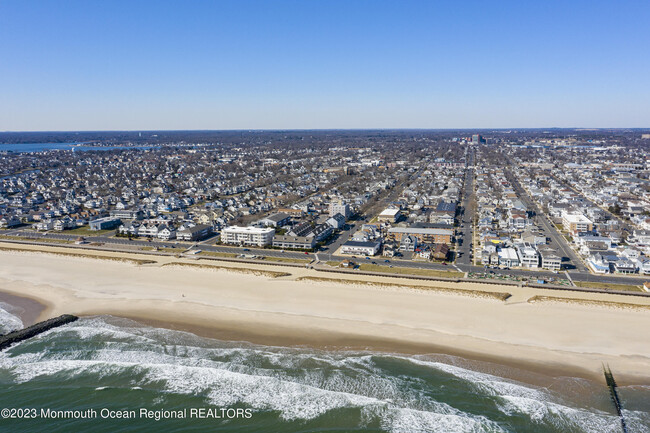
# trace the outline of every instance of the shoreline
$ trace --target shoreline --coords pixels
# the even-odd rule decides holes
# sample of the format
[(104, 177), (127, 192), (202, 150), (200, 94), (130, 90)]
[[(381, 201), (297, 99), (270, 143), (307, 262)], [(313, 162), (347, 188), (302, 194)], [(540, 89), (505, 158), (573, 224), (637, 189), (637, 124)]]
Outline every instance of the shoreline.
[[(549, 376), (573, 376), (603, 382), (601, 363), (610, 363), (619, 384), (649, 384), (650, 351), (637, 336), (638, 330), (650, 325), (650, 312), (607, 307), (542, 303), (537, 305), (526, 302), (531, 294), (546, 294), (544, 290), (490, 285), (430, 282), (431, 288), (450, 287), (490, 291), (501, 288), (514, 294), (508, 302), (441, 292), (394, 287), (374, 287), (359, 279), (357, 284), (297, 281), (301, 276), (314, 275), (314, 271), (287, 267), (290, 277), (273, 278), (229, 272), (227, 262), (219, 262), (219, 269), (193, 269), (162, 265), (179, 259), (158, 259), (157, 264), (137, 265), (132, 263), (30, 253), (3, 252), (0, 267), (0, 291), (42, 303), (41, 319), (68, 312), (80, 316), (111, 315), (133, 319), (145, 325), (191, 332), (200, 336), (229, 341), (243, 341), (271, 346), (307, 347), (330, 350), (347, 350), (460, 357), (469, 361), (486, 362)], [(135, 254), (116, 253), (115, 257), (139, 257)], [(582, 299), (598, 299), (603, 297), (590, 294)], [(269, 269), (261, 265), (251, 265), (251, 269)], [(386, 278), (375, 277), (372, 281), (383, 282)], [(568, 293), (566, 298), (576, 297), (576, 293)], [(572, 335), (566, 335), (565, 329), (572, 329)], [(42, 271), (34, 273), (34, 265)]]

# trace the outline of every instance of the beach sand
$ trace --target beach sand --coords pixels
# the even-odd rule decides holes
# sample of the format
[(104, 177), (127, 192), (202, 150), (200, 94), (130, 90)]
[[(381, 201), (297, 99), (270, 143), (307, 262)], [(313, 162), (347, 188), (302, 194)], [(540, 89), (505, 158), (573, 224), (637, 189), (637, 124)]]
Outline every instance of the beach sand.
[[(602, 379), (602, 363), (610, 364), (620, 383), (650, 383), (650, 345), (644, 335), (650, 327), (650, 298), (603, 294), (570, 292), (476, 283), (454, 283), (329, 273), (301, 268), (258, 265), (201, 260), (200, 264), (288, 272), (290, 276), (276, 278), (231, 272), (226, 270), (168, 266), (163, 265), (181, 261), (195, 264), (200, 261), (156, 256), (88, 251), (83, 253), (125, 258), (152, 259), (158, 263), (143, 265), (105, 260), (30, 252), (34, 247), (24, 246), (25, 252), (0, 251), (0, 291), (36, 301), (43, 306), (38, 318), (43, 319), (66, 313), (81, 315), (108, 314), (132, 318), (157, 326), (191, 331), (204, 336), (272, 345), (367, 349), (411, 353), (443, 353), (513, 365), (532, 370)], [(369, 285), (363, 281), (512, 293), (507, 301), (441, 292)], [(638, 304), (642, 308), (620, 308), (559, 302), (526, 302), (535, 295), (609, 301)], [(359, 284), (295, 281), (305, 276), (359, 280)], [(37, 247), (53, 252), (71, 250), (53, 247)]]

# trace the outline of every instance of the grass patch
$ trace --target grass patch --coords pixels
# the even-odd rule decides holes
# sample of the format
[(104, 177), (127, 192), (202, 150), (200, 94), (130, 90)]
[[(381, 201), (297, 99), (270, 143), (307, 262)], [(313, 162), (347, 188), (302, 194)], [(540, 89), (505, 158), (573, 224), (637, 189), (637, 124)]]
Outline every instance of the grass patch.
[(93, 231), (95, 230), (90, 230), (89, 226), (82, 226), (74, 229), (66, 230), (65, 231), (66, 234), (91, 235), (100, 236), (105, 234), (110, 233), (115, 231), (115, 229), (111, 230), (101, 230)]
[(475, 297), (504, 301), (512, 295), (506, 292), (493, 292), (477, 290), (449, 288), (439, 287), (431, 287), (427, 286), (389, 283), (379, 282), (374, 282), (359, 280), (342, 279), (306, 276), (297, 278), (296, 281), (306, 281), (326, 283), (355, 284), (353, 285), (367, 285), (375, 287), (393, 287), (418, 290), (424, 290), (433, 292)]
[(238, 254), (232, 253), (213, 252), (209, 251), (201, 251), (203, 252), (197, 254), (197, 255), (202, 256), (219, 257), (226, 258), (236, 258)]
[(625, 291), (642, 292), (643, 290), (638, 285), (620, 284), (610, 283), (594, 282), (574, 281), (575, 285), (579, 287), (600, 289), (609, 290)]
[(32, 242), (37, 242), (57, 244), (71, 244), (74, 242), (72, 241), (59, 239), (49, 238), (47, 236), (39, 238), (35, 238), (22, 236), (3, 236), (2, 239), (7, 239), (12, 240)]
[(291, 276), (291, 273), (277, 271), (253, 269), (249, 268), (231, 267), (215, 265), (188, 263), (176, 262), (172, 262), (163, 265), (163, 266), (186, 267), (197, 269), (214, 270), (223, 270), (237, 273), (248, 274), (273, 278), (285, 277), (286, 276)]
[(387, 266), (369, 264), (365, 263), (359, 264), (359, 269), (363, 271), (396, 274), (411, 275), (452, 278), (460, 278), (464, 277), (464, 273), (453, 271), (444, 271), (416, 268), (409, 268), (394, 266), (392, 269)]
[(0, 251), (31, 253), (47, 254), (60, 256), (75, 257), (88, 258), (92, 259), (105, 260), (128, 263), (139, 265), (152, 264), (158, 263), (153, 260), (136, 259), (119, 257), (100, 255), (93, 255), (81, 253), (65, 252), (57, 252), (25, 249), (0, 246)]
[(298, 259), (286, 257), (266, 256), (261, 256), (263, 257), (259, 257), (267, 261), (278, 262), (297, 263), (306, 264), (311, 262), (311, 260), (309, 259)]
[(568, 298), (536, 295), (527, 300), (528, 303), (547, 302), (557, 302), (575, 304), (587, 306), (594, 306), (625, 309), (644, 310), (650, 311), (650, 305), (646, 305), (629, 303), (611, 301), (593, 300), (574, 298)]

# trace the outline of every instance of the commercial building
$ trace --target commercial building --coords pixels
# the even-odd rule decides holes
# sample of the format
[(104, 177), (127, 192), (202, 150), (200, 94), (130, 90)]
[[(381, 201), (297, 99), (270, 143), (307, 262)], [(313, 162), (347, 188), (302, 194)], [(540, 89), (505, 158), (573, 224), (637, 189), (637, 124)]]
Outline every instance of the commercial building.
[(235, 226), (230, 226), (223, 229), (221, 233), (221, 242), (229, 244), (242, 245), (257, 246), (261, 247), (272, 244), (273, 238), (276, 231), (272, 228), (247, 227)]
[(341, 250), (341, 254), (357, 254), (362, 255), (373, 256), (377, 254), (382, 244), (378, 241), (363, 242), (353, 241), (348, 241), (342, 245)]
[(108, 217), (96, 219), (89, 222), (89, 229), (95, 231), (104, 230), (108, 230), (116, 228), (120, 226), (121, 222), (120, 218)]
[(140, 210), (123, 209), (121, 210), (116, 209), (109, 212), (111, 218), (128, 219), (142, 219), (144, 215), (142, 211)]
[(388, 239), (401, 243), (402, 238), (405, 236), (411, 236), (417, 238), (420, 243), (430, 243), (443, 244), (441, 243), (451, 244), (453, 234), (453, 230), (447, 229), (427, 228), (405, 227), (393, 227), (388, 230)]
[(383, 222), (394, 223), (401, 217), (400, 209), (394, 208), (387, 208), (380, 213), (377, 218), (378, 223), (379, 222)]
[(276, 235), (273, 239), (272, 245), (277, 248), (298, 249), (310, 250), (314, 248), (317, 242), (315, 237), (311, 236), (310, 237), (300, 236)]

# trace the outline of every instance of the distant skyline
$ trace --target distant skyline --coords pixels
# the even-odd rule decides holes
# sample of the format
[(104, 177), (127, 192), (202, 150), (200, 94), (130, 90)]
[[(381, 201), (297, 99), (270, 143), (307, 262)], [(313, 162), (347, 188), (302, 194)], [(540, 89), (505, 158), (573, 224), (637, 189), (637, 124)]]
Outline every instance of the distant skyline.
[(650, 1), (548, 1), (544, 2), (500, 1), (246, 1), (68, 1), (58, 2), (25, 0), (0, 2), (0, 131), (33, 131), (295, 129), (417, 129), (578, 128), (650, 128), (649, 35), (647, 31)]

